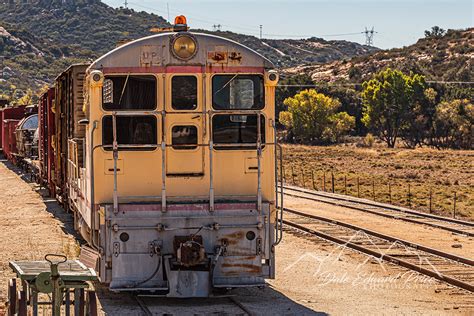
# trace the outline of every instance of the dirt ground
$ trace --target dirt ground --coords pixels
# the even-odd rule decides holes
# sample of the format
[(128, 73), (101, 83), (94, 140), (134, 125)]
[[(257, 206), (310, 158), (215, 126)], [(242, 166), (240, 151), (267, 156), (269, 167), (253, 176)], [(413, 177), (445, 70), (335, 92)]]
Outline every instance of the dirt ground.
[[(334, 184), (336, 192), (373, 199), (375, 194), (375, 200), (389, 202), (391, 196), (392, 203), (423, 210), (429, 210), (429, 199), (431, 190), (432, 213), (451, 216), (454, 208), (454, 203), (456, 199), (456, 215), (474, 220), (474, 151), (460, 150), (439, 150), (427, 148), (408, 149), (398, 148), (392, 149), (380, 146), (372, 148), (359, 148), (352, 145), (316, 146), (309, 146), (285, 144), (283, 148), (284, 158), (284, 172), (286, 181), (301, 186), (312, 188), (314, 178), (314, 186), (321, 191), (325, 187), (327, 191), (332, 189), (332, 174), (334, 174)], [(359, 189), (357, 189), (357, 181), (359, 177)]]
[[(344, 315), (348, 314), (359, 315), (373, 314), (466, 315), (474, 313), (474, 297), (465, 292), (423, 277), (398, 267), (369, 260), (366, 256), (338, 247), (319, 239), (311, 239), (294, 231), (286, 231), (282, 242), (277, 248), (277, 279), (269, 281), (269, 287), (262, 289), (240, 289), (232, 292), (237, 300), (257, 315)], [(67, 214), (51, 199), (44, 199), (16, 174), (4, 160), (0, 165), (0, 295), (0, 301), (5, 302), (7, 278), (14, 277), (7, 265), (9, 260), (40, 259), (48, 252), (67, 254), (70, 258), (76, 256), (78, 247), (71, 229), (71, 216)], [(183, 315), (242, 315), (243, 311), (223, 298), (200, 300), (175, 300), (151, 298), (142, 298), (146, 304), (155, 315)], [(97, 287), (102, 313), (108, 315), (141, 315), (141, 311), (130, 295), (111, 293), (102, 287)], [(0, 308), (0, 316), (5, 312), (2, 304)]]

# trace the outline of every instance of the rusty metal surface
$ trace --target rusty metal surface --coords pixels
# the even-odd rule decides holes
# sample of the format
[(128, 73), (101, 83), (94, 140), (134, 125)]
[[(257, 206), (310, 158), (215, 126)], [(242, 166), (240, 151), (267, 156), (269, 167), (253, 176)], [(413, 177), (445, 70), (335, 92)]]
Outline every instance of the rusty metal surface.
[(189, 33), (183, 32), (178, 34), (190, 34), (196, 39), (198, 46), (196, 54), (190, 60), (181, 60), (177, 58), (171, 53), (170, 46), (174, 37), (177, 33), (172, 32), (154, 35), (136, 40), (121, 46), (104, 55), (92, 63), (89, 70), (102, 70), (108, 68), (122, 68), (124, 72), (139, 68), (149, 69), (150, 72), (162, 72), (152, 67), (177, 66), (202, 66), (209, 72), (214, 72), (214, 69), (225, 71), (226, 67), (240, 67), (241, 70), (251, 67), (265, 69), (271, 69), (275, 67), (269, 60), (251, 49), (231, 40), (209, 34), (193, 33)]

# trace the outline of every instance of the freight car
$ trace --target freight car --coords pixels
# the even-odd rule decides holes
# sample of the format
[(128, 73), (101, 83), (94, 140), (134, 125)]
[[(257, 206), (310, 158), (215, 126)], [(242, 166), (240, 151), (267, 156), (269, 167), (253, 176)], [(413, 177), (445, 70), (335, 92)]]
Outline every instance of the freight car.
[(60, 202), (74, 213), (75, 227), (88, 243), (81, 255), (98, 273), (100, 281), (116, 291), (151, 291), (171, 297), (208, 297), (215, 288), (263, 286), (266, 279), (275, 277), (275, 246), (281, 240), (280, 199), (277, 188), (277, 151), (274, 101), (278, 76), (272, 63), (254, 51), (233, 41), (212, 35), (189, 32), (182, 15), (172, 30), (133, 41), (117, 48), (88, 65), (73, 65), (57, 78), (54, 86), (41, 97), (39, 108), (39, 153), (42, 179)]

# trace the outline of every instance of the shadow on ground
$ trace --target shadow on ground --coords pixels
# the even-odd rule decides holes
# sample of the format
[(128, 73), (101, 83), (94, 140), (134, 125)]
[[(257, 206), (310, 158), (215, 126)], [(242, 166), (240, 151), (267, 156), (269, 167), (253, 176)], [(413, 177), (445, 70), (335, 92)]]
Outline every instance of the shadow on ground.
[[(141, 300), (154, 315), (246, 315), (246, 312), (229, 298), (230, 297), (239, 302), (254, 315), (327, 315), (327, 313), (314, 311), (289, 298), (280, 292), (270, 287), (261, 289), (253, 288), (242, 288), (231, 291), (225, 296), (197, 299), (180, 299), (157, 297), (141, 297)], [(50, 197), (48, 190), (39, 186), (32, 176), (6, 159), (0, 153), (0, 163), (13, 172), (30, 185), (41, 197), (46, 207), (46, 210), (63, 223), (62, 228), (65, 233), (72, 235), (82, 244), (84, 239), (74, 230), (73, 217), (72, 213), (67, 213), (54, 197)], [(103, 312), (107, 315), (144, 315), (144, 312), (133, 295), (128, 293), (116, 293), (109, 291), (106, 286), (95, 284), (97, 295)]]

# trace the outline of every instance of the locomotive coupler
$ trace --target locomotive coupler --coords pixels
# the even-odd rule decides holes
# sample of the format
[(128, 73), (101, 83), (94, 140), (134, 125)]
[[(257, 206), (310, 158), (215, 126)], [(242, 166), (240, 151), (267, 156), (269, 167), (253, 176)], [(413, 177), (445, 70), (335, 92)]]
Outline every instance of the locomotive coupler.
[(176, 250), (177, 263), (181, 265), (186, 267), (190, 267), (202, 264), (206, 262), (206, 255), (201, 236), (185, 237), (176, 236), (174, 241)]

